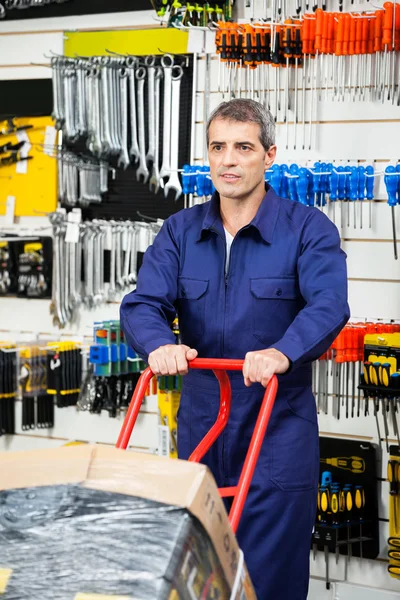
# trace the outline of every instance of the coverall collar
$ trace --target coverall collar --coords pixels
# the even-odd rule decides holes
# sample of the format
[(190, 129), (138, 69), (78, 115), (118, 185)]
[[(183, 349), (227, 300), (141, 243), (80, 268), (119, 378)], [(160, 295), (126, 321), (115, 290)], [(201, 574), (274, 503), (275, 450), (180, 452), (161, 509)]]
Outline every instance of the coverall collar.
[[(279, 198), (270, 186), (267, 183), (265, 186), (266, 194), (255, 216), (247, 227), (252, 227), (256, 228), (265, 242), (271, 244), (276, 223), (279, 211)], [(200, 234), (198, 241), (202, 240), (203, 232), (209, 230), (215, 230), (223, 235), (223, 227), (220, 212), (220, 196), (216, 190), (213, 195), (209, 204), (208, 209), (203, 220)]]

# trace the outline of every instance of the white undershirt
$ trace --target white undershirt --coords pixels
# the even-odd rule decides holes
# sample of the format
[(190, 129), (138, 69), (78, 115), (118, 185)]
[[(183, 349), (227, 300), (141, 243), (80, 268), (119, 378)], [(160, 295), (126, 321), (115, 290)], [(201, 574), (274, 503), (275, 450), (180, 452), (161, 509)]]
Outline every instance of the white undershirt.
[(229, 273), (228, 272), (230, 259), (230, 253), (231, 247), (234, 237), (229, 233), (225, 227), (224, 228), (226, 240), (226, 257), (225, 270), (225, 274)]

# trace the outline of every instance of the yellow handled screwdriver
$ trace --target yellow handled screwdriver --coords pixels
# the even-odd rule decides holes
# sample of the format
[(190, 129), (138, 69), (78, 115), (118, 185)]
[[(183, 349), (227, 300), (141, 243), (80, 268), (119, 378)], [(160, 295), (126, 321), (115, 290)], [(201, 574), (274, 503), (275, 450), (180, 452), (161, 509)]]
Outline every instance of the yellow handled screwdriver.
[(398, 461), (390, 459), (388, 462), (387, 477), (390, 484), (390, 495), (393, 499), (393, 510), (394, 526), (395, 534), (397, 534), (397, 497), (399, 493), (399, 467), (400, 463)]
[(338, 457), (332, 458), (320, 459), (320, 462), (325, 463), (343, 470), (348, 470), (354, 473), (359, 474), (365, 472), (365, 463), (364, 459), (356, 456), (350, 457)]

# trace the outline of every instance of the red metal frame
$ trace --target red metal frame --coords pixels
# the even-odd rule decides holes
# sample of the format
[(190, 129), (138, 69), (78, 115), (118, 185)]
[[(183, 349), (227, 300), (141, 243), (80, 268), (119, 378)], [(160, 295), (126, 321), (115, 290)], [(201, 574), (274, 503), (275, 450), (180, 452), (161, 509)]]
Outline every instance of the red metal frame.
[[(277, 393), (278, 385), (277, 377), (274, 375), (267, 386), (239, 480), (237, 486), (219, 489), (221, 497), (234, 497), (229, 517), (233, 531), (236, 532), (248, 493), (255, 468), (264, 438)], [(189, 368), (200, 369), (212, 369), (220, 384), (220, 407), (218, 416), (214, 424), (189, 457), (189, 461), (199, 462), (226, 427), (229, 418), (231, 403), (231, 386), (226, 370), (242, 371), (244, 360), (218, 359), (195, 359), (189, 362)], [(144, 396), (150, 380), (154, 376), (149, 366), (141, 376), (134, 391), (116, 446), (117, 448), (126, 449), (128, 445)]]

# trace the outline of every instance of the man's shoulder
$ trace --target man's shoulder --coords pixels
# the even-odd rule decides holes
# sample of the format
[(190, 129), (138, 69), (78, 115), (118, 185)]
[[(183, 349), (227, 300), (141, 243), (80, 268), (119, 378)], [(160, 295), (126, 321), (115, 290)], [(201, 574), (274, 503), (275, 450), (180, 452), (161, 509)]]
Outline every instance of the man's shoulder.
[(290, 224), (292, 228), (301, 230), (306, 227), (327, 228), (337, 228), (322, 210), (316, 207), (308, 206), (292, 200), (280, 197), (280, 217)]
[(199, 229), (200, 228), (208, 209), (210, 202), (208, 202), (201, 204), (197, 204), (190, 208), (186, 208), (179, 211), (168, 217), (168, 222), (172, 229), (176, 229), (189, 228)]

